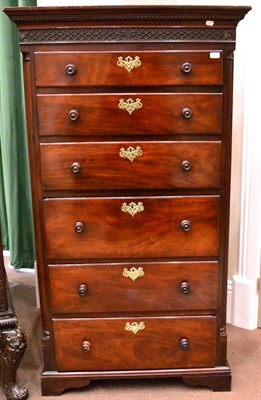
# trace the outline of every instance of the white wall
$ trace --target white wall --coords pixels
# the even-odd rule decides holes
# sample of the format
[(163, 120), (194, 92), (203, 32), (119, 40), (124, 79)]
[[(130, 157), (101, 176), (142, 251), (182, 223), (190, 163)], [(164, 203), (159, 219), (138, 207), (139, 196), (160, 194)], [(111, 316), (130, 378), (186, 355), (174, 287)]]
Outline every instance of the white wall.
[(257, 285), (260, 272), (261, 234), (261, 161), (260, 153), (261, 141), (260, 100), (258, 94), (261, 90), (261, 77), (260, 73), (261, 57), (261, 46), (259, 45), (261, 40), (261, 4), (260, 0), (253, 0), (251, 3), (253, 8), (246, 21), (242, 22), (241, 29), (245, 24), (246, 28), (242, 33), (241, 40), (244, 45), (245, 65), (243, 76), (243, 120), (242, 143), (242, 168), (241, 191), (240, 228), (239, 254), (238, 267), (232, 278), (232, 317), (231, 321), (235, 325), (250, 329), (257, 328), (258, 302), (258, 296)]

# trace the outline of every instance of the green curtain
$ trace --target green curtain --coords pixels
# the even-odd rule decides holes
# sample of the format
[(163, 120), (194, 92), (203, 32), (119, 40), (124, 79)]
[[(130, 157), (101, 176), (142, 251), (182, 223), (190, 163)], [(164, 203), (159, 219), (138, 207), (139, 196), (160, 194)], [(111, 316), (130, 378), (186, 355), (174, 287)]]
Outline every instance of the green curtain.
[(16, 27), (2, 11), (3, 7), (22, 6), (31, 6), (37, 3), (33, 0), (0, 0), (0, 219), (3, 244), (3, 248), (10, 251), (11, 264), (16, 268), (33, 268), (35, 259), (34, 248), (32, 211), (29, 176), (26, 131), (23, 91), (22, 70), (21, 55), (19, 51), (18, 33)]

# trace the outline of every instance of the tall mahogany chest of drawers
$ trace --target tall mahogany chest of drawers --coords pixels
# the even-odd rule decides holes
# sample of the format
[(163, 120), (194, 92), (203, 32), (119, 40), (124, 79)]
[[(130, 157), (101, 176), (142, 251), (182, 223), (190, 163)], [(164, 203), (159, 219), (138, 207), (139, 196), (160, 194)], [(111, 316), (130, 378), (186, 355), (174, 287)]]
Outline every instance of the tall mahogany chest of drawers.
[(65, 388), (83, 386), (96, 379), (156, 377), (182, 377), (186, 383), (206, 385), (215, 390), (230, 390), (231, 375), (226, 360), (226, 302), (231, 136), (233, 58), (236, 25), (248, 11), (249, 7), (94, 7), (5, 9), (6, 13), (18, 25), (24, 64), (25, 87), (39, 282), (43, 327), (44, 371), (42, 375), (42, 391), (44, 395), (60, 394)]

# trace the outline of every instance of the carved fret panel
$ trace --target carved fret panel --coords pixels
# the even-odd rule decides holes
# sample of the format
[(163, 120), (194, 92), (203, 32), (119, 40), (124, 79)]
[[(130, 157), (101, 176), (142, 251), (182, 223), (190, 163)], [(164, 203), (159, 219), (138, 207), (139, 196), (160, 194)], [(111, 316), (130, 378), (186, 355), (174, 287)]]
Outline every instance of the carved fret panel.
[(172, 28), (162, 28), (158, 29), (152, 28), (123, 28), (85, 29), (83, 28), (79, 29), (74, 28), (70, 29), (46, 29), (24, 30), (20, 32), (20, 43), (70, 42), (92, 42), (135, 41), (161, 41), (205, 41), (235, 41), (235, 29), (213, 29), (209, 28), (199, 29), (192, 29), (186, 28), (182, 29)]

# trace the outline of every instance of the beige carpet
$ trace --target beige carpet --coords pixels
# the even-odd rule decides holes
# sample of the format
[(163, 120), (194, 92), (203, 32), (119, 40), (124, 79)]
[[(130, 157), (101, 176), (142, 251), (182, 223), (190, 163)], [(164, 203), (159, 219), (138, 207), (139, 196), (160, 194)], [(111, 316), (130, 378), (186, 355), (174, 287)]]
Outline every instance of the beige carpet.
[[(199, 387), (190, 387), (178, 379), (160, 380), (136, 380), (98, 381), (91, 384), (89, 388), (68, 390), (60, 397), (43, 397), (47, 399), (59, 399), (73, 400), (77, 399), (96, 400), (181, 400), (207, 400), (211, 399), (218, 400), (261, 400), (261, 329), (249, 331), (228, 325), (228, 358), (232, 371), (232, 392), (212, 392), (209, 388)], [(20, 325), (26, 332), (28, 347), (19, 369), (18, 380), (29, 389), (30, 399), (42, 399), (40, 388), (40, 375), (42, 367), (41, 352), (41, 339), (40, 314), (35, 303), (35, 281), (33, 273), (8, 269), (8, 275), (14, 302)], [(0, 388), (0, 399), (5, 398)]]

